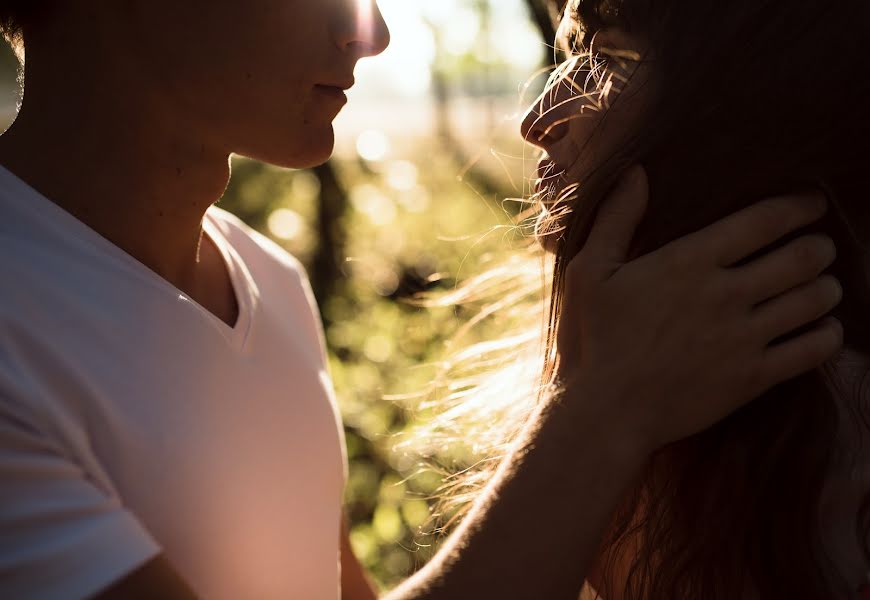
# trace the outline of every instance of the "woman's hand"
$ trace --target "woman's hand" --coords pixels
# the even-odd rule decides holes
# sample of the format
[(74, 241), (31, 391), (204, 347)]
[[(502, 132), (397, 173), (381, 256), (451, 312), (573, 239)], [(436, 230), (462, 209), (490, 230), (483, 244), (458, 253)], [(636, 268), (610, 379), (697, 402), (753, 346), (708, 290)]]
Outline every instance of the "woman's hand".
[(599, 209), (586, 245), (567, 268), (564, 300), (558, 335), (558, 382), (564, 389), (563, 402), (602, 402), (597, 411), (614, 427), (640, 444), (645, 452), (706, 429), (773, 386), (823, 364), (842, 347), (842, 325), (833, 318), (825, 319), (809, 332), (772, 346), (771, 341), (823, 317), (841, 301), (842, 289), (835, 278), (820, 274), (835, 260), (836, 250), (830, 237), (809, 234), (740, 267), (731, 266), (794, 231), (821, 218), (827, 210), (824, 196), (784, 197), (765, 200), (649, 254), (627, 262), (631, 241), (647, 207), (648, 183), (642, 167), (631, 168)]

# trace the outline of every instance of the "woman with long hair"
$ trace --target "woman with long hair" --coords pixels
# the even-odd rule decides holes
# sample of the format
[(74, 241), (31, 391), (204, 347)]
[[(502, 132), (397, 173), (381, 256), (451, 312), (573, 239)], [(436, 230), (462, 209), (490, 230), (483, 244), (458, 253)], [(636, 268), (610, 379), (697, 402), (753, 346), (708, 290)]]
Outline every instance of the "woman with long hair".
[[(784, 2), (780, 0), (572, 0), (566, 6), (557, 41), (568, 59), (558, 67), (523, 123), (523, 137), (543, 150), (536, 190), (536, 237), (555, 258), (546, 308), (542, 312), (547, 331), (558, 331), (566, 290), (566, 267), (583, 247), (599, 203), (626, 172), (649, 189), (648, 208), (632, 244), (632, 256), (641, 256), (753, 203), (760, 196), (822, 189), (833, 207), (816, 229), (834, 238), (838, 254), (825, 285), (842, 285), (845, 299), (833, 313), (844, 324), (844, 352), (820, 368), (776, 386), (730, 417), (701, 433), (666, 446), (655, 453), (613, 517), (588, 580), (591, 596), (607, 599), (855, 598), (867, 586), (870, 564), (870, 431), (864, 382), (870, 362), (870, 291), (867, 268), (866, 145), (870, 131), (870, 83), (858, 45), (870, 32), (870, 4), (861, 0)], [(547, 339), (543, 362), (530, 350), (529, 337), (516, 336), (502, 344), (482, 348), (506, 366), (475, 387), (465, 383), (427, 433), (429, 440), (472, 433), (476, 459), (504, 454), (530, 410), (526, 388), (506, 381), (540, 372), (545, 382), (559, 375), (554, 348), (569, 341)], [(456, 498), (470, 499), (497, 461), (483, 459), (452, 482)], [(792, 317), (781, 302), (775, 306), (783, 321)], [(535, 279), (533, 270), (508, 269), (527, 274), (525, 284)], [(760, 315), (773, 310), (773, 303), (755, 307)], [(473, 295), (474, 282), (454, 298)], [(699, 402), (713, 390), (698, 390)], [(698, 345), (709, 338), (698, 330)]]

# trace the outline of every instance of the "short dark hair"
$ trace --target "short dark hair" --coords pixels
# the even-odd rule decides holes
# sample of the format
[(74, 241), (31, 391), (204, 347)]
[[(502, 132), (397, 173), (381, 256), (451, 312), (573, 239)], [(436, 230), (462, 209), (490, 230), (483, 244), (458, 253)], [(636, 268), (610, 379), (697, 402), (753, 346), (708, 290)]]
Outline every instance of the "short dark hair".
[(25, 19), (29, 18), (45, 8), (47, 0), (7, 0), (0, 3), (0, 32), (5, 40), (9, 43), (18, 59), (23, 64), (25, 47), (23, 23)]

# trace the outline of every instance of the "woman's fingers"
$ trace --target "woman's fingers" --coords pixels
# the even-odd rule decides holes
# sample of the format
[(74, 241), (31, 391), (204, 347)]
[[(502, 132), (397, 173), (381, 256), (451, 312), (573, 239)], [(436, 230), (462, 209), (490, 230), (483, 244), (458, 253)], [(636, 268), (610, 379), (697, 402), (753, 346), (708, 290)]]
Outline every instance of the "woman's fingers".
[[(643, 431), (645, 445), (653, 448), (701, 431), (776, 384), (814, 369), (832, 357), (842, 344), (842, 326), (816, 322), (841, 300), (830, 278), (815, 279), (834, 259), (830, 246), (819, 236), (807, 236), (738, 266), (734, 266), (791, 233), (820, 219), (826, 211), (824, 196), (791, 196), (766, 200), (644, 256), (626, 262), (632, 237), (645, 212), (648, 183), (642, 171), (633, 171), (617, 186), (600, 208), (586, 244), (567, 268), (557, 342), (559, 355), (558, 382), (603, 382), (629, 400), (613, 406), (614, 418), (631, 436)], [(697, 404), (698, 394), (705, 395), (705, 403)]]
[(765, 351), (757, 377), (758, 389), (754, 390), (755, 395), (759, 395), (775, 385), (819, 367), (832, 358), (843, 345), (843, 326), (836, 318), (826, 318), (816, 327), (801, 335), (770, 347)]
[(750, 317), (753, 325), (765, 340), (771, 341), (821, 318), (838, 305), (843, 298), (843, 290), (838, 280), (830, 275), (825, 275), (813, 281), (804, 284), (756, 307)]
[(595, 271), (589, 274), (598, 279), (605, 279), (625, 263), (636, 230), (643, 218), (648, 204), (648, 183), (645, 170), (639, 166), (634, 166), (624, 174), (614, 188), (603, 201), (598, 209), (594, 223), (586, 242), (578, 258), (584, 269)]
[(706, 259), (721, 267), (729, 267), (794, 231), (817, 221), (827, 212), (827, 201), (821, 193), (796, 196), (785, 196), (768, 199), (746, 208), (678, 241), (682, 246), (679, 250)]
[(826, 235), (812, 234), (797, 239), (784, 246), (764, 255), (745, 265), (731, 269), (729, 274), (737, 288), (744, 292), (742, 299), (747, 300), (752, 304), (758, 304), (782, 294), (817, 277), (835, 261), (837, 253), (833, 240)]

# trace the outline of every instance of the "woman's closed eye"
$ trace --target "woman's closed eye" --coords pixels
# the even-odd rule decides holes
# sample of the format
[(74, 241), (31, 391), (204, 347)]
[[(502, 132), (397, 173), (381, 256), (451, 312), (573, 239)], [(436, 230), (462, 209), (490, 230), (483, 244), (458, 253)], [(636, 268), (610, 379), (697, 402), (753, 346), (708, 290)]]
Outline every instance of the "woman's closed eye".
[(633, 69), (631, 59), (636, 53), (600, 48), (597, 52), (574, 56), (555, 69), (548, 86), (551, 92), (559, 96), (562, 100), (587, 98), (593, 95), (607, 94), (621, 91)]

